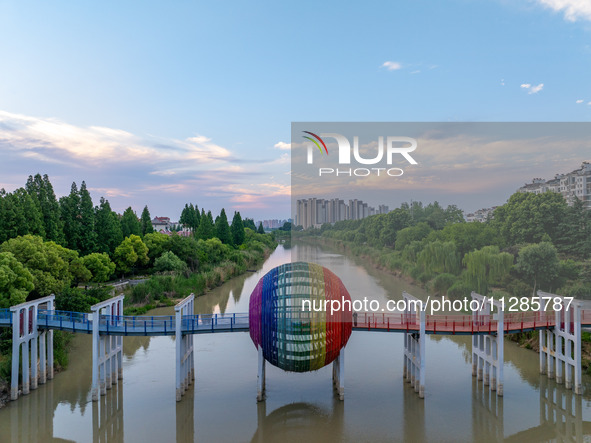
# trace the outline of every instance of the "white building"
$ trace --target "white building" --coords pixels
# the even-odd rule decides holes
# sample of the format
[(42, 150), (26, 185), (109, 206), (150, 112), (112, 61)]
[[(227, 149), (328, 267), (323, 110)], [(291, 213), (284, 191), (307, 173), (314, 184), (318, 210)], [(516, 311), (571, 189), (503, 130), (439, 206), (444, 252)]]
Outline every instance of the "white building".
[(344, 200), (336, 198), (332, 199), (326, 199), (310, 198), (306, 199), (297, 200), (296, 207), (296, 225), (301, 225), (305, 229), (312, 227), (319, 228), (322, 224), (327, 223), (333, 224), (339, 221), (348, 220), (359, 220), (377, 214), (384, 214), (389, 212), (388, 206), (384, 205), (380, 205), (378, 210), (364, 202), (357, 199), (351, 199), (347, 205)]
[(569, 173), (565, 174), (557, 174), (554, 179), (546, 181), (540, 178), (535, 178), (532, 183), (526, 184), (517, 190), (520, 192), (532, 192), (538, 194), (548, 191), (557, 192), (561, 193), (567, 202), (568, 205), (572, 205), (577, 198), (583, 201), (583, 204), (586, 209), (591, 209), (591, 163), (587, 162), (583, 162), (580, 168)]

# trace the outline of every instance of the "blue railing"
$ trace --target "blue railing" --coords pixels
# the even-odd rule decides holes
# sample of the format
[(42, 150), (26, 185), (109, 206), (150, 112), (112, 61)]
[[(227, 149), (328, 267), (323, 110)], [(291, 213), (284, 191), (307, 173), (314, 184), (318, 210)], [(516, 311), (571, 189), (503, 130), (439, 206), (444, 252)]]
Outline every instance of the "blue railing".
[(6, 308), (7, 309), (0, 309), (0, 322), (4, 323), (4, 324), (8, 323), (9, 325), (12, 321), (12, 317), (10, 309)]
[(228, 314), (207, 314), (183, 316), (182, 319), (182, 332), (198, 332), (228, 330), (232, 331), (235, 329), (239, 330), (248, 329), (249, 321), (249, 313), (230, 313)]
[(121, 334), (126, 335), (130, 334), (137, 335), (142, 335), (159, 334), (170, 335), (175, 333), (175, 316), (113, 316), (101, 315), (99, 324), (101, 331), (110, 334)]
[[(119, 316), (101, 315), (99, 319), (100, 334), (119, 335), (174, 335), (176, 331), (176, 319), (175, 315), (161, 316)], [(227, 314), (211, 314), (189, 315), (183, 316), (181, 320), (181, 333), (204, 333), (220, 331), (241, 331), (248, 330), (249, 313), (231, 313)], [(59, 311), (39, 310), (37, 323), (40, 328), (66, 330), (74, 332), (92, 333), (92, 323), (88, 317), (92, 314), (66, 311)], [(9, 325), (12, 317), (10, 309), (0, 309), (0, 324)]]

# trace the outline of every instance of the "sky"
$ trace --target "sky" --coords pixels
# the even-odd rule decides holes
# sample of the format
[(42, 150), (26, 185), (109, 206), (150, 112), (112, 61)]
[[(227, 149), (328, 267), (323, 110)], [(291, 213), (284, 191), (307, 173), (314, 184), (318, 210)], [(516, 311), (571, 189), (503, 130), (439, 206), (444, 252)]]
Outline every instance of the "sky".
[[(58, 195), (68, 194), (71, 183), (85, 180), (95, 203), (104, 195), (118, 212), (131, 205), (138, 213), (147, 204), (152, 215), (178, 218), (185, 203), (191, 202), (216, 214), (221, 208), (257, 219), (290, 217), (290, 143), (291, 122), (589, 122), (591, 118), (591, 2), (585, 0), (419, 0), (411, 2), (372, 1), (368, 2), (295, 2), (101, 1), (0, 1), (0, 187), (10, 191), (25, 184), (28, 174), (48, 174)], [(468, 211), (504, 203), (508, 192), (534, 177), (500, 176), (491, 161), (487, 188), (482, 198), (465, 203)], [(556, 173), (572, 171), (591, 155), (541, 160), (538, 176), (550, 178)], [(453, 201), (437, 183), (423, 191), (424, 201)]]

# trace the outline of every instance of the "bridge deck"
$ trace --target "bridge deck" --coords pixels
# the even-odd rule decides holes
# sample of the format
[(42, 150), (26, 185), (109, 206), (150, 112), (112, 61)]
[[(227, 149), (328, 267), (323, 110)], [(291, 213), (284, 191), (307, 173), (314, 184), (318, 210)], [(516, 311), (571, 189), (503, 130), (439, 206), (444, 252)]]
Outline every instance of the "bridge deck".
[[(144, 336), (175, 335), (175, 316), (109, 316), (101, 315), (99, 329), (101, 335)], [(495, 315), (478, 316), (453, 314), (449, 315), (426, 315), (426, 325), (425, 330), (427, 334), (462, 335), (490, 334), (497, 332), (497, 321)], [(249, 330), (248, 313), (231, 313), (227, 314), (211, 314), (183, 316), (181, 330), (183, 334), (199, 334), (221, 332), (244, 332)], [(416, 315), (393, 313), (373, 313), (359, 315), (352, 329), (359, 331), (394, 332), (418, 332), (420, 325)], [(37, 322), (39, 328), (92, 334), (91, 314), (62, 311), (39, 311)], [(521, 312), (504, 314), (504, 333), (512, 333), (552, 328), (556, 325), (554, 312)], [(0, 309), (0, 326), (9, 326), (13, 323), (10, 309)], [(591, 327), (591, 310), (583, 311), (581, 317), (581, 327)]]

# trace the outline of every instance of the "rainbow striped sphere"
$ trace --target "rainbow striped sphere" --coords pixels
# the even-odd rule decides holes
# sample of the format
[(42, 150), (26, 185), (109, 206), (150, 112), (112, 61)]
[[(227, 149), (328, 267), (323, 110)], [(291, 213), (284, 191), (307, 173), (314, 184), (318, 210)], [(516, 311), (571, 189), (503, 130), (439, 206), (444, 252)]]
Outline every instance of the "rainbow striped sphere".
[[(351, 298), (342, 281), (328, 269), (317, 264), (302, 262), (295, 262), (281, 265), (271, 270), (260, 279), (250, 298), (249, 313), (250, 335), (256, 347), (262, 348), (264, 358), (272, 364), (287, 371), (302, 372), (317, 370), (331, 363), (339, 354), (351, 335), (352, 325)], [(305, 300), (309, 300), (311, 306), (318, 308), (324, 305), (325, 301), (337, 300), (341, 302), (341, 309), (331, 313), (330, 304), (326, 310), (301, 310)], [(348, 306), (343, 306), (343, 301), (348, 301)]]

